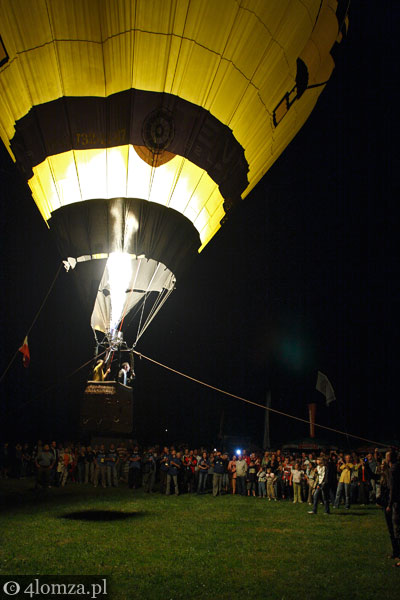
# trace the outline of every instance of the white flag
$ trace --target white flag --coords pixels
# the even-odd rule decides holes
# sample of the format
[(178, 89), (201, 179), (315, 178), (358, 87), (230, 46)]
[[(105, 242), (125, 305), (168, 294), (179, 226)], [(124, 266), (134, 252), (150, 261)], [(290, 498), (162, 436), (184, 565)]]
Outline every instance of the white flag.
[(336, 399), (335, 393), (333, 388), (329, 380), (326, 375), (318, 371), (316, 386), (316, 390), (323, 394), (326, 399), (326, 404), (327, 406)]

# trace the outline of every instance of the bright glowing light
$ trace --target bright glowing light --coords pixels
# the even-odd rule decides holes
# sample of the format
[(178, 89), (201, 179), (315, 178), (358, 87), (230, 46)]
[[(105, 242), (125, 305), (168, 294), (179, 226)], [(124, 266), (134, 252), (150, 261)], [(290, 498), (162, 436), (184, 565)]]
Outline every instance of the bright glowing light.
[(242, 452), (241, 449), (237, 449), (236, 452), (237, 455), (241, 455)]
[(127, 253), (120, 252), (110, 253), (107, 263), (107, 267), (109, 275), (109, 283), (111, 307), (110, 314), (110, 330), (117, 327), (122, 318), (126, 296), (126, 292), (130, 283), (132, 272), (132, 261), (131, 256)]

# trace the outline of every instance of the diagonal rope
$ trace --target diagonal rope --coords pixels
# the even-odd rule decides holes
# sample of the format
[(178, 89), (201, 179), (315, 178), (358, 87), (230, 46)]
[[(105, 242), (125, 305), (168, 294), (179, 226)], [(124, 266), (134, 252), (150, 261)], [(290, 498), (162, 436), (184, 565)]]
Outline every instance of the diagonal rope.
[[(132, 351), (139, 357), (147, 360), (165, 369), (189, 380), (220, 393), (239, 400), (246, 403), (282, 416), (308, 424), (310, 424), (310, 420), (309, 420), (292, 415), (255, 402), (216, 387), (212, 385), (200, 380), (183, 373), (153, 359), (134, 350)], [(379, 442), (375, 440), (372, 440), (319, 424), (314, 423), (315, 427), (317, 427), (336, 433), (374, 444), (376, 446), (387, 446), (383, 442)]]
[[(50, 294), (54, 286), (63, 265), (62, 261), (58, 268), (55, 276), (45, 296), (43, 301), (24, 337), (29, 337), (28, 336), (36, 322)], [(19, 350), (18, 348), (15, 353), (6, 368), (2, 374), (0, 378), (0, 382), (2, 381), (13, 363), (18, 354)]]
[[(58, 381), (41, 392), (41, 393), (34, 397), (29, 399), (25, 402), (16, 408), (20, 410), (24, 408), (32, 402), (36, 402), (42, 397), (49, 392), (59, 387), (81, 370), (88, 365), (94, 361), (93, 357), (81, 365), (62, 379), (62, 380)], [(106, 349), (104, 351), (97, 355), (96, 359), (98, 359), (106, 353)]]

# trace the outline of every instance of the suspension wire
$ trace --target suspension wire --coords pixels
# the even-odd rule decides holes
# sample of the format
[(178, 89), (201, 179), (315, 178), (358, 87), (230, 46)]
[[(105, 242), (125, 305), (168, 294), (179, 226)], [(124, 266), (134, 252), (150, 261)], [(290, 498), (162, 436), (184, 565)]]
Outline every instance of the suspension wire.
[[(150, 318), (151, 321), (153, 317), (153, 315), (164, 294), (165, 289), (162, 289), (157, 295), (157, 296), (151, 308), (144, 324), (143, 328), (147, 327), (147, 324)], [(141, 332), (138, 327), (138, 331), (136, 341), (137, 342), (141, 333)]]
[(146, 292), (142, 298), (142, 304), (137, 332), (136, 336), (135, 345), (135, 347), (139, 338), (140, 329), (143, 317), (145, 307), (147, 298), (148, 298), (149, 293), (146, 291)]
[(157, 308), (153, 313), (152, 317), (151, 318), (147, 317), (145, 324), (141, 330), (139, 338), (141, 337), (150, 324), (157, 314), (161, 309), (173, 291), (173, 287), (167, 291), (167, 292), (162, 299)]
[(142, 322), (145, 306), (147, 299), (150, 294), (151, 293), (150, 288), (154, 279), (155, 279), (157, 273), (160, 267), (160, 263), (158, 262), (155, 270), (147, 286), (147, 288), (142, 299), (142, 308), (138, 326), (136, 339), (135, 344), (135, 346), (139, 338), (141, 324)]
[[(57, 388), (63, 384), (69, 379), (92, 362), (93, 362), (94, 358), (93, 357), (87, 361), (66, 376), (62, 380), (57, 382), (44, 390), (34, 397), (29, 399), (21, 405), (17, 407), (20, 410), (24, 408), (29, 404), (37, 401), (46, 394), (52, 390)], [(107, 350), (105, 350), (96, 356), (96, 360), (105, 354)]]
[[(180, 376), (217, 392), (239, 400), (243, 402), (285, 417), (305, 423), (310, 424), (310, 420), (298, 417), (278, 410), (252, 401), (219, 388), (181, 372), (140, 353), (134, 350), (133, 351), (140, 359), (144, 359)], [(315, 427), (317, 427), (336, 433), (374, 444), (376, 446), (387, 446), (382, 442), (380, 442), (345, 432), (326, 426), (320, 424), (314, 423)]]
[[(136, 269), (136, 272), (133, 284), (132, 284), (130, 292), (130, 296), (132, 295), (134, 290), (139, 271), (141, 264), (142, 258), (139, 258), (139, 262)], [(124, 320), (127, 313), (127, 304), (128, 300), (125, 302), (123, 315), (118, 329), (121, 331)]]
[[(36, 322), (50, 294), (53, 288), (61, 270), (63, 263), (61, 262), (58, 268), (54, 278), (35, 316), (33, 320), (24, 337), (29, 337), (28, 336)], [(0, 382), (2, 381), (13, 363), (18, 354), (19, 350), (18, 348), (15, 353), (2, 374), (0, 378)]]

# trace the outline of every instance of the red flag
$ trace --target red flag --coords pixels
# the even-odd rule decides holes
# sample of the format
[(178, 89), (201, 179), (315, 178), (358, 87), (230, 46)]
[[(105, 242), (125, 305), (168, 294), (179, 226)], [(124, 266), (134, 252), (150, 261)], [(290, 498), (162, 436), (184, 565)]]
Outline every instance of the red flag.
[(30, 361), (30, 355), (28, 343), (28, 337), (26, 336), (21, 347), (19, 349), (19, 353), (20, 351), (23, 355), (22, 362), (23, 360), (23, 367), (28, 368)]

